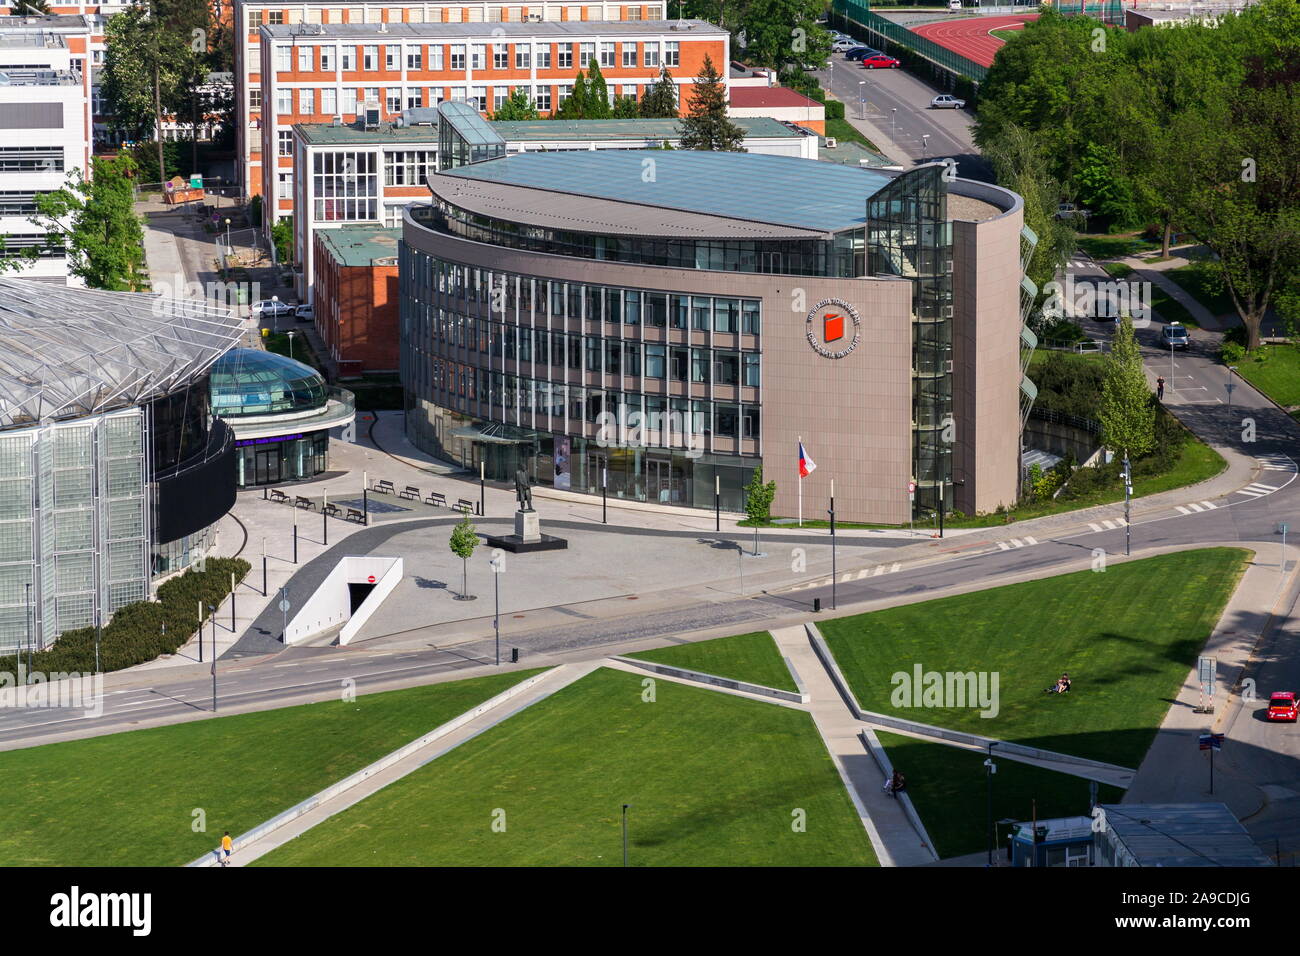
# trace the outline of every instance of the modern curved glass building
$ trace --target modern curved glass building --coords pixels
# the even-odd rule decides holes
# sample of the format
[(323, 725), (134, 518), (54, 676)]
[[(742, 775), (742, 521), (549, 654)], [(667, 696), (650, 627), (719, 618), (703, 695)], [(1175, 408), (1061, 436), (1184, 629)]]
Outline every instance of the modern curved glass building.
[(309, 366), (288, 357), (258, 349), (236, 348), (226, 353), (214, 364), (211, 375), (211, 399), (213, 410), (234, 429), (236, 453), (236, 482), (241, 488), (307, 479), (326, 471), (328, 463), (329, 429), (353, 423), (356, 407), (350, 391), (329, 388), (321, 374)]
[(44, 648), (65, 630), (106, 622), (119, 607), (150, 597), (152, 579), (182, 567), (212, 544), (213, 526), (234, 504), (234, 434), (211, 411), (208, 389), (209, 368), (240, 336), (239, 320), (224, 310), (147, 295), (54, 287), (32, 280), (0, 279), (0, 654), (22, 647)]
[(975, 513), (1013, 502), (1017, 496), (1021, 425), (1032, 387), (1022, 373), (1034, 340), (1022, 322), (1033, 291), (1022, 268), (1037, 239), (1023, 226), (1021, 198), (1003, 189), (962, 179), (940, 162), (896, 174), (779, 156), (680, 150), (517, 154), (445, 169), (427, 179), (433, 202), (406, 209), (400, 263), (402, 372), (408, 437), (420, 448), (504, 480), (521, 464), (542, 485), (654, 502), (712, 508), (716, 484), (728, 509), (742, 507), (742, 489), (758, 465), (779, 484), (774, 514), (796, 514), (799, 439), (820, 467), (802, 483), (809, 516), (821, 517), (834, 478), (841, 520), (899, 523), (939, 505)]

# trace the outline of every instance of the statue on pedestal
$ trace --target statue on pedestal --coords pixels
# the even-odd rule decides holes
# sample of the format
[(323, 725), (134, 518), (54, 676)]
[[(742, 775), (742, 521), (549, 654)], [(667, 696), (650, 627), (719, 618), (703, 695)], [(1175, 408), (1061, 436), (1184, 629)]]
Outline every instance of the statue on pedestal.
[(516, 470), (515, 481), (516, 494), (519, 507), (518, 511), (533, 511), (531, 483), (526, 471), (522, 467)]

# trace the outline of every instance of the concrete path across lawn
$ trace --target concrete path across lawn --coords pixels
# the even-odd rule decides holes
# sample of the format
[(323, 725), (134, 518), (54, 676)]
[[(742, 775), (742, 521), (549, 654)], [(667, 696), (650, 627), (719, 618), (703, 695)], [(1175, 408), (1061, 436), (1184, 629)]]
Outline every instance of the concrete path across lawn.
[(808, 709), (832, 759), (843, 779), (882, 865), (889, 866), (914, 866), (934, 862), (936, 855), (932, 848), (924, 844), (905, 814), (901, 804), (882, 793), (883, 777), (859, 736), (862, 728), (814, 652), (803, 626), (780, 628), (772, 632), (777, 644), (796, 672), (810, 698)]
[(238, 867), (249, 864), (274, 849), (305, 833), (325, 820), (345, 810), (514, 715), (586, 676), (601, 666), (602, 662), (598, 660), (577, 664), (564, 664), (541, 676), (532, 686), (486, 710), (453, 731), (441, 736), (339, 794), (325, 799), (319, 804), (263, 836), (241, 845), (243, 837), (236, 839), (231, 862)]

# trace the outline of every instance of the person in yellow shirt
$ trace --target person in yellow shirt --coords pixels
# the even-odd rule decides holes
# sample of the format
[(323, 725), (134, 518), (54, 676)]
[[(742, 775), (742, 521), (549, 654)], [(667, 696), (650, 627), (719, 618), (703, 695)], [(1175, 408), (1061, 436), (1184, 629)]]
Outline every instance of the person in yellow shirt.
[(221, 843), (221, 866), (228, 866), (233, 849), (233, 842), (228, 831), (225, 831)]

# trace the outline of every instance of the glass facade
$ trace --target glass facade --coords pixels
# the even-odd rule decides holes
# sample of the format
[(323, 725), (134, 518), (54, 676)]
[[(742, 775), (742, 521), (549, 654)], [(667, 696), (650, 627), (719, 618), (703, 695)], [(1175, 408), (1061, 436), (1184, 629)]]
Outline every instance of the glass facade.
[(244, 416), (268, 415), (311, 410), (323, 407), (329, 398), (324, 378), (311, 367), (284, 356), (258, 349), (231, 349), (215, 363), (210, 375), (212, 412), (225, 419), (237, 419)]
[(329, 436), (328, 429), (309, 433), (236, 440), (237, 485), (241, 487), (264, 485), (304, 479), (323, 473), (327, 468)]
[(562, 282), (475, 267), (433, 257), (401, 244), (402, 379), (407, 393), (407, 432), (417, 446), (476, 471), (482, 462), (489, 479), (508, 481), (520, 465), (540, 484), (597, 494), (606, 480), (611, 497), (712, 508), (715, 475), (721, 482), (724, 506), (741, 508), (743, 487), (761, 457), (761, 304), (759, 300)]
[(150, 577), (150, 511), (146, 478), (148, 438), (145, 409), (134, 407), (107, 414), (13, 430), (0, 436), (0, 654), (33, 643), (37, 649), (50, 643), (63, 631), (105, 622), (119, 607), (148, 597)]
[(952, 231), (947, 216), (947, 189), (943, 179), (944, 167), (938, 165), (919, 169), (899, 177), (868, 199), (867, 267), (871, 275), (895, 275), (911, 280), (913, 305), (913, 391), (912, 402), (913, 442), (913, 476), (917, 483), (915, 507), (919, 511), (937, 510), (942, 492), (947, 509), (952, 501), (953, 395), (953, 351)]

